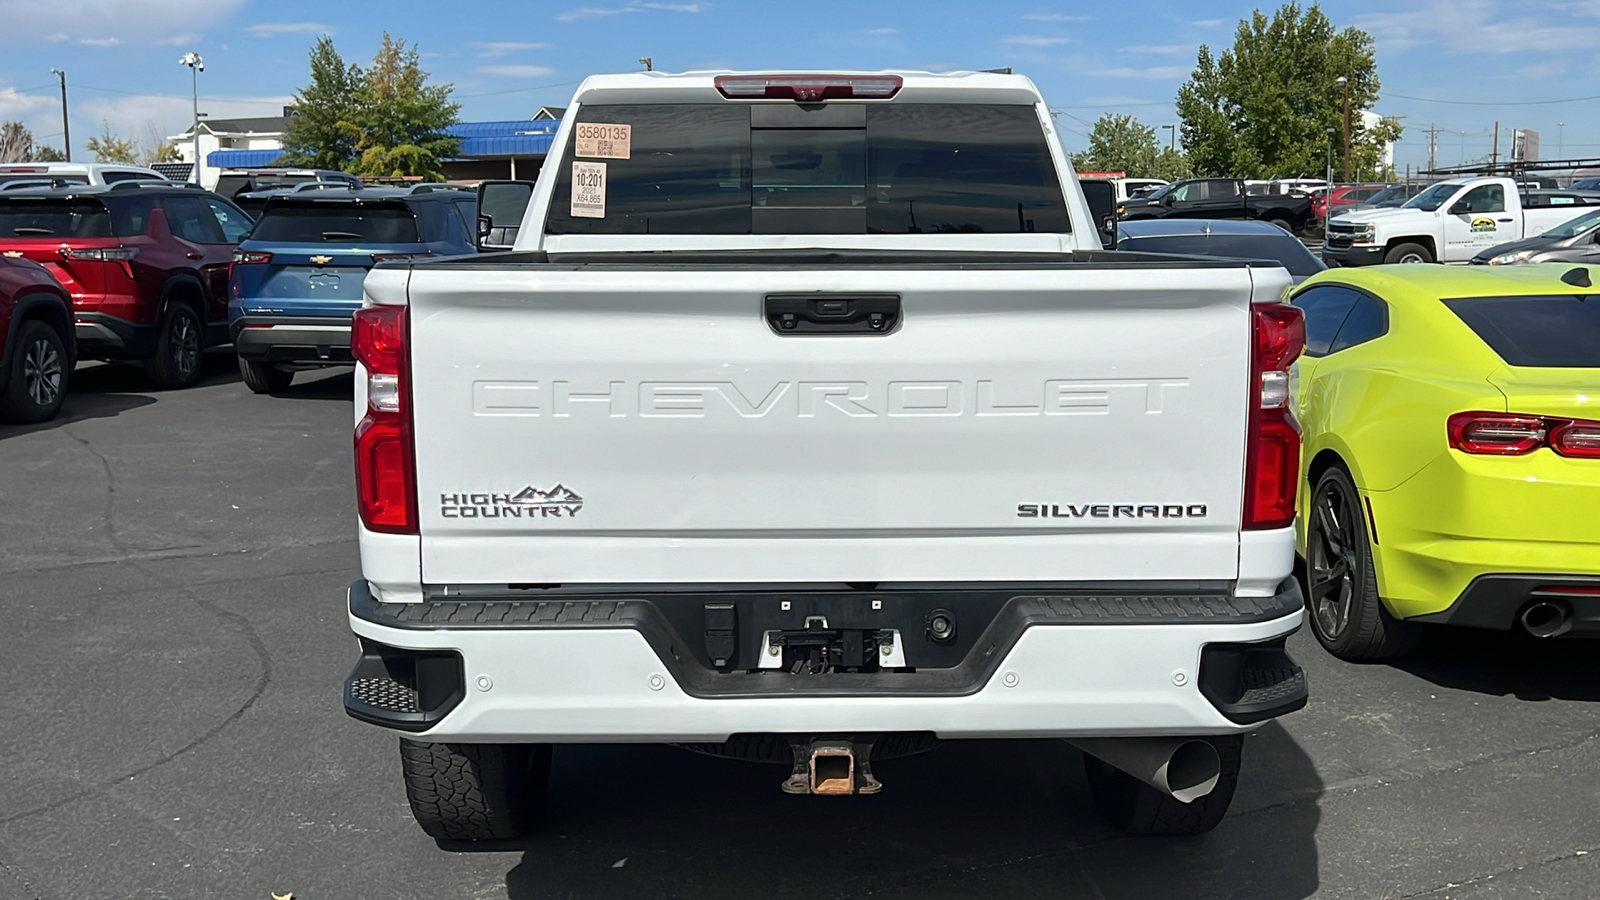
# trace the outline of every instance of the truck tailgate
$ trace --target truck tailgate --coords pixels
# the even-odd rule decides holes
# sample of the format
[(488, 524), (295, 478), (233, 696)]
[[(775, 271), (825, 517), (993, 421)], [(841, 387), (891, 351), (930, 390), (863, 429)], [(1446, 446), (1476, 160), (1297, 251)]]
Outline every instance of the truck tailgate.
[[(1087, 267), (1036, 265), (920, 269), (859, 267), (499, 265), (419, 266), (410, 275), (412, 377), (423, 580), (429, 584), (720, 583), (1229, 579), (1237, 576), (1246, 425), (1252, 271), (1245, 267)], [(768, 324), (762, 309), (768, 294), (897, 294), (903, 319), (887, 334), (785, 334)]]

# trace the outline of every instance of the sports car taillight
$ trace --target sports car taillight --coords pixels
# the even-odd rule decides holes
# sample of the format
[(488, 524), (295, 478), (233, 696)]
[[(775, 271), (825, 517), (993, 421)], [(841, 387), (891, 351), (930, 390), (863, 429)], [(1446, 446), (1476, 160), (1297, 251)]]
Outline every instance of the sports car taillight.
[(358, 509), (362, 522), (372, 531), (401, 534), (418, 534), (414, 444), (409, 402), (408, 306), (373, 306), (356, 311), (352, 322), (351, 343), (353, 353), (366, 369), (367, 411), (355, 431), (356, 478), (358, 490)]
[(1447, 427), (1450, 448), (1474, 455), (1525, 455), (1546, 446), (1563, 457), (1586, 458), (1600, 458), (1600, 422), (1587, 420), (1509, 413), (1474, 411), (1454, 414), (1448, 418)]
[(1289, 408), (1289, 368), (1305, 348), (1305, 330), (1302, 310), (1285, 304), (1265, 304), (1252, 307), (1253, 336), (1249, 422), (1242, 528), (1249, 530), (1284, 528), (1293, 522), (1299, 476), (1300, 430)]

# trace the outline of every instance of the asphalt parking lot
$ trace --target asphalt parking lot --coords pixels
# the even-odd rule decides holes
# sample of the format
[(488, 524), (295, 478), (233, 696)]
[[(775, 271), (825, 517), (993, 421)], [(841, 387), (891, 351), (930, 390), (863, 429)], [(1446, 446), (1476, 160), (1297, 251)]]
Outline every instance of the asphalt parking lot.
[(204, 384), (187, 392), (153, 393), (141, 369), (90, 364), (80, 371), (61, 418), (35, 427), (0, 426), (0, 591), (6, 639), (0, 666), (0, 898), (293, 898), (852, 897), (1594, 897), (1600, 876), (1600, 683), (1594, 678), (1600, 645), (1467, 633), (1431, 633), (1414, 656), (1396, 666), (1340, 664), (1301, 632), (1292, 648), (1311, 676), (1312, 704), (1248, 740), (1243, 778), (1229, 818), (1211, 835), (1189, 840), (1131, 839), (1109, 834), (1093, 817), (1076, 752), (1060, 742), (947, 743), (931, 753), (874, 766), (886, 789), (873, 797), (792, 797), (779, 792), (780, 770), (653, 746), (558, 748), (547, 827), (528, 842), (481, 853), (440, 849), (409, 821), (393, 738), (343, 715), (339, 689), (355, 653), (343, 619), (343, 587), (358, 574), (349, 450), (351, 376), (342, 369), (308, 378), (278, 399), (249, 394), (226, 354), (210, 357)]

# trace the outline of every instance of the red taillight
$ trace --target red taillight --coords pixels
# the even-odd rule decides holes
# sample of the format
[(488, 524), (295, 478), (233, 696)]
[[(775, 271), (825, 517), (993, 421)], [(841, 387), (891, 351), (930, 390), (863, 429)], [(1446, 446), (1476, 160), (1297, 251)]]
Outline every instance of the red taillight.
[(356, 477), (360, 518), (371, 531), (404, 534), (418, 534), (414, 449), (409, 406), (409, 361), (406, 344), (409, 325), (408, 306), (376, 306), (358, 310), (352, 319), (351, 350), (366, 370), (367, 411), (355, 431)]
[(235, 250), (228, 268), (230, 279), (234, 268), (239, 265), (262, 264), (270, 263), (273, 255), (269, 252)]
[(1560, 456), (1578, 458), (1600, 458), (1600, 422), (1555, 417), (1493, 412), (1476, 411), (1455, 414), (1449, 417), (1447, 427), (1450, 448), (1474, 455), (1524, 455), (1547, 446)]
[(805, 102), (815, 102), (833, 99), (890, 99), (899, 91), (903, 83), (901, 76), (883, 75), (866, 75), (860, 76), (795, 74), (791, 75), (755, 75), (717, 76), (714, 80), (717, 90), (728, 99), (781, 99)]
[(1301, 309), (1283, 304), (1265, 304), (1252, 307), (1253, 335), (1251, 375), (1251, 406), (1249, 424), (1242, 527), (1251, 530), (1284, 528), (1294, 520), (1299, 473), (1300, 430), (1289, 408), (1289, 368), (1301, 353), (1305, 342), (1304, 321)]

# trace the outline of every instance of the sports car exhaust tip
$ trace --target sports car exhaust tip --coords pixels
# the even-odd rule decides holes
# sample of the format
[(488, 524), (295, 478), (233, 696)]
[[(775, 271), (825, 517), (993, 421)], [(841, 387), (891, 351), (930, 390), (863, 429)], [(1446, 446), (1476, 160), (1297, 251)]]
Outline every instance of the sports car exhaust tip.
[(1221, 761), (1217, 752), (1209, 741), (1193, 738), (1103, 738), (1099, 739), (1073, 739), (1070, 743), (1087, 753), (1182, 802), (1189, 803), (1210, 794), (1219, 781)]
[(1570, 630), (1572, 626), (1572, 614), (1569, 606), (1562, 601), (1536, 601), (1527, 605), (1518, 616), (1517, 621), (1533, 637), (1545, 638), (1559, 636)]

